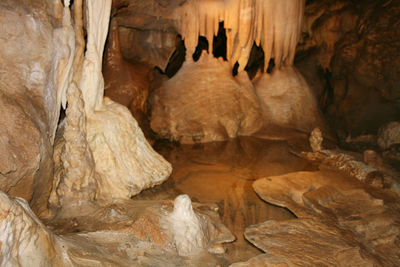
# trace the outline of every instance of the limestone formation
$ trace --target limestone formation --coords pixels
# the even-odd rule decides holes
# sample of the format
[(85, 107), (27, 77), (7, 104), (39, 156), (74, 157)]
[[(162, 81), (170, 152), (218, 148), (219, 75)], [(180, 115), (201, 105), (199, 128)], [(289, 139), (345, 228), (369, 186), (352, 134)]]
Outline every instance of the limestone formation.
[(400, 95), (400, 73), (400, 44), (397, 36), (400, 29), (400, 7), (398, 1), (352, 1), (336, 0), (334, 1), (311, 1), (306, 5), (303, 32), (303, 38), (298, 47), (299, 52), (296, 65), (316, 93), (321, 107), (330, 119), (332, 125), (341, 138), (346, 138), (349, 134), (353, 137), (366, 134), (376, 134), (379, 128), (392, 121), (400, 120), (400, 113), (398, 100)]
[(62, 26), (62, 3), (58, 1), (14, 1), (6, 0), (0, 2), (0, 48), (0, 149), (0, 189), (12, 196), (18, 196), (30, 201), (35, 211), (40, 213), (46, 210), (53, 177), (52, 147), (60, 109), (61, 96), (70, 70), (68, 63), (72, 55), (65, 30)]
[(51, 202), (58, 204), (60, 198), (79, 202), (98, 199), (108, 201), (117, 198), (129, 198), (144, 189), (159, 184), (169, 177), (171, 166), (151, 148), (129, 110), (107, 98), (103, 102), (104, 83), (101, 71), (102, 61), (102, 53), (108, 29), (111, 1), (105, 0), (101, 2), (87, 0), (88, 36), (87, 47), (82, 69), (82, 78), (80, 84), (80, 90), (72, 83), (68, 91), (68, 100), (71, 104), (66, 113), (66, 124), (64, 132), (64, 152), (61, 156), (64, 172), (58, 173), (63, 177), (59, 177), (55, 180)]
[(381, 149), (388, 149), (392, 145), (396, 144), (400, 144), (400, 122), (391, 122), (381, 127), (378, 132), (378, 137), (377, 142)]
[[(293, 130), (308, 133), (312, 131), (315, 127), (319, 127), (326, 132), (328, 132), (321, 115), (313, 93), (300, 73), (293, 66), (286, 66), (279, 69), (275, 69), (272, 74), (264, 73), (259, 77), (254, 80), (254, 86), (259, 100), (261, 104), (263, 120), (264, 125), (261, 134), (269, 135), (270, 129), (277, 128), (288, 130)], [(284, 136), (281, 130), (276, 136)]]
[(64, 247), (58, 237), (52, 234), (40, 221), (30, 208), (28, 204), (24, 199), (20, 198), (11, 199), (5, 193), (0, 191), (0, 241), (1, 245), (0, 266), (69, 266), (67, 257)]
[(120, 43), (118, 29), (118, 25), (116, 20), (112, 20), (110, 28), (110, 33), (108, 39), (108, 44), (105, 51), (105, 55), (102, 72), (105, 80), (105, 96), (111, 98), (112, 100), (130, 108), (137, 121), (139, 115), (146, 113), (147, 104), (146, 103), (150, 86), (149, 79), (149, 72), (150, 68), (143, 64), (132, 64), (123, 58), (120, 49)]
[(224, 20), (224, 24), (227, 29), (227, 58), (233, 67), (236, 61), (239, 63), (239, 71), (244, 69), (247, 63), (253, 43), (255, 43), (263, 48), (265, 54), (264, 61), (265, 70), (267, 69), (270, 59), (273, 57), (278, 68), (283, 64), (293, 64), (295, 50), (299, 37), (303, 16), (304, 1), (300, 0), (278, 1), (274, 0), (246, 1), (235, 0), (225, 1), (205, 1), (189, 0), (183, 6), (181, 11), (180, 32), (185, 42), (189, 55), (193, 54), (194, 50), (197, 45), (198, 35), (205, 36), (210, 44), (213, 36), (217, 34), (219, 22)]
[(315, 128), (311, 133), (309, 139), (309, 141), (311, 148), (313, 152), (317, 152), (322, 150), (322, 143), (323, 139), (321, 130), (319, 128)]
[[(20, 198), (12, 199), (0, 191), (0, 240), (1, 244), (0, 265), (5, 266), (102, 266), (141, 266), (145, 265), (170, 266), (186, 266), (190, 264), (200, 265), (206, 262), (212, 265), (218, 265), (218, 258), (202, 250), (203, 254), (195, 257), (181, 257), (177, 253), (171, 228), (164, 229), (161, 224), (168, 221), (169, 215), (173, 209), (173, 201), (116, 201), (111, 205), (104, 207), (87, 206), (87, 202), (74, 209), (81, 209), (79, 216), (72, 218), (67, 214), (62, 214), (53, 224), (60, 222), (64, 225), (57, 231), (63, 235), (55, 234), (45, 227), (30, 209), (26, 201)], [(233, 241), (234, 237), (221, 223), (218, 215), (215, 211), (215, 205), (202, 205), (194, 203), (194, 213), (200, 218), (207, 234), (204, 239), (205, 243), (212, 248), (218, 247), (222, 248), (222, 243)], [(75, 228), (81, 228), (80, 232), (76, 233)]]
[(230, 64), (207, 54), (203, 54), (197, 62), (185, 61), (182, 67), (175, 76), (163, 83), (161, 87), (155, 90), (151, 97), (152, 112), (151, 123), (151, 128), (162, 137), (186, 143), (205, 142), (225, 140), (240, 135), (250, 135), (258, 130), (261, 126), (260, 108), (252, 85), (246, 73), (242, 73), (232, 78)]
[[(329, 132), (325, 126), (313, 94), (304, 79), (292, 66), (296, 45), (298, 41), (303, 17), (304, 1), (291, 0), (287, 1), (201, 1), (191, 0), (185, 2), (180, 9), (174, 9), (178, 26), (178, 31), (182, 36), (186, 49), (186, 59), (178, 73), (153, 92), (151, 127), (159, 136), (185, 143), (223, 140), (241, 135), (254, 135), (266, 138), (288, 138), (282, 135), (283, 130), (308, 133), (316, 127), (321, 127), (325, 132)], [(220, 63), (211, 56), (211, 48), (195, 63), (192, 58), (199, 43), (199, 36), (205, 37), (210, 47), (221, 26), (222, 21), (226, 34), (226, 62)], [(271, 58), (276, 63), (272, 74), (262, 73), (252, 83), (243, 70), (248, 63), (253, 44), (263, 48), (264, 72), (269, 68)], [(236, 78), (230, 77), (236, 65), (238, 74)], [(237, 90), (238, 86), (233, 84), (235, 80), (243, 89)], [(205, 112), (211, 112), (214, 116), (207, 116)]]
[(261, 198), (270, 203), (289, 208), (298, 218), (281, 222), (270, 221), (247, 228), (245, 234), (246, 238), (258, 247), (267, 253), (242, 264), (236, 264), (233, 266), (248, 266), (257, 262), (261, 266), (292, 265), (357, 266), (394, 266), (398, 264), (400, 259), (398, 253), (399, 245), (396, 240), (400, 233), (400, 229), (396, 223), (399, 219), (398, 196), (386, 190), (376, 189), (353, 178), (349, 178), (333, 172), (301, 172), (260, 179), (252, 185)]
[(375, 157), (374, 162), (368, 162), (369, 158), (367, 154), (367, 162), (364, 163), (361, 159), (358, 159), (354, 156), (340, 150), (324, 150), (317, 152), (303, 152), (299, 155), (304, 158), (319, 165), (319, 169), (328, 169), (338, 171), (344, 175), (349, 176), (361, 181), (372, 185), (379, 188), (389, 189), (400, 196), (400, 181), (398, 180), (399, 174), (397, 171), (390, 167), (385, 166), (379, 162), (379, 158)]

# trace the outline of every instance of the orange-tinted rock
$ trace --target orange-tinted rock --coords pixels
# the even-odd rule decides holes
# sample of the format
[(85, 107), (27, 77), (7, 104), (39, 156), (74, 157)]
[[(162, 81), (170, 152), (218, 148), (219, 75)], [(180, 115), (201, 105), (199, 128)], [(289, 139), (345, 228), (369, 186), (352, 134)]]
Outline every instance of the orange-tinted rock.
[(122, 56), (120, 49), (120, 45), (117, 22), (114, 19), (111, 24), (107, 48), (106, 48), (103, 66), (103, 73), (105, 84), (105, 96), (109, 97), (113, 100), (129, 108), (136, 119), (141, 118), (143, 113), (145, 113), (147, 108), (146, 103), (150, 84), (149, 80), (150, 76), (150, 67), (144, 64), (138, 63), (133, 64), (125, 60)]
[(178, 73), (154, 91), (151, 97), (152, 110), (151, 115), (151, 128), (161, 137), (184, 143), (206, 142), (226, 140), (241, 135), (250, 135), (258, 130), (262, 124), (260, 107), (252, 85), (246, 73), (242, 72), (238, 77), (233, 77), (230, 64), (207, 54), (203, 54), (197, 62), (185, 61)]
[[(57, 67), (65, 64), (65, 58), (61, 58), (65, 51), (59, 42), (62, 38), (55, 28), (60, 26), (56, 17), (57, 8), (62, 8), (61, 3), (53, 1), (11, 1), (7, 0), (1, 2), (0, 9), (0, 59), (0, 179), (0, 189), (12, 196), (19, 196), (32, 201), (33, 207), (36, 211), (45, 209), (52, 181), (52, 144), (59, 115), (59, 106), (57, 89), (58, 77)], [(56, 49), (60, 51), (56, 57)]]
[(396, 266), (400, 263), (398, 238), (400, 231), (397, 222), (400, 217), (398, 202), (398, 196), (387, 190), (377, 189), (352, 178), (334, 172), (321, 171), (317, 172), (300, 172), (260, 179), (253, 184), (254, 189), (261, 198), (270, 203), (289, 208), (298, 218), (282, 221), (268, 221), (264, 223), (248, 227), (245, 233), (246, 239), (267, 253), (245, 263), (236, 264), (233, 266), (247, 266), (256, 262), (261, 266), (303, 266), (312, 265), (335, 266)]

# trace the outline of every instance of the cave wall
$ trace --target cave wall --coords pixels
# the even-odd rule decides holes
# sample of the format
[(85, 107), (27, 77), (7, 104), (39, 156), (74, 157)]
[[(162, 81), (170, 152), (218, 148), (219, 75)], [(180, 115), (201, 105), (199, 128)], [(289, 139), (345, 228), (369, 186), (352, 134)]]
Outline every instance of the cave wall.
[(311, 3), (306, 6), (305, 21), (303, 28), (303, 40), (299, 46), (295, 64), (305, 77), (318, 96), (321, 107), (329, 121), (340, 137), (344, 138), (349, 135), (356, 136), (363, 134), (376, 134), (379, 127), (388, 122), (400, 119), (400, 77), (399, 73), (400, 51), (400, 1), (310, 1)]
[[(0, 48), (0, 157), (0, 189), (12, 196), (22, 197), (31, 202), (33, 208), (39, 212), (46, 207), (47, 200), (51, 186), (53, 174), (52, 155), (52, 146), (59, 115), (60, 103), (58, 86), (62, 75), (59, 72), (60, 68), (65, 62), (64, 58), (70, 52), (64, 49), (60, 26), (61, 10), (62, 6), (60, 2), (51, 0), (46, 1), (22, 0), (6, 0), (0, 2)], [(59, 51), (56, 56), (55, 50)]]

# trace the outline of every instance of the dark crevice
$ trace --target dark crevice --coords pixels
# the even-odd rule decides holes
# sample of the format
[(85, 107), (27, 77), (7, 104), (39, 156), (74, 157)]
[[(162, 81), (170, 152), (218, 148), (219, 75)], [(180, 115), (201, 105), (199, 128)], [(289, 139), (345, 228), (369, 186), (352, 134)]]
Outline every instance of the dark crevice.
[(334, 90), (331, 84), (331, 78), (332, 74), (330, 70), (325, 69), (325, 70), (321, 67), (318, 71), (320, 76), (324, 77), (325, 82), (325, 86), (324, 86), (320, 101), (320, 105), (321, 109), (324, 113), (326, 113), (330, 105), (332, 105), (334, 101)]
[(221, 57), (225, 60), (227, 60), (227, 42), (226, 31), (224, 27), (224, 23), (223, 21), (219, 23), (219, 28), (217, 36), (214, 36), (213, 41), (213, 51), (212, 51), (215, 58), (217, 58)]
[(251, 50), (247, 65), (246, 65), (245, 69), (247, 72), (250, 79), (252, 80), (256, 75), (259, 70), (263, 71), (264, 67), (264, 52), (260, 45), (258, 46), (254, 43)]
[(268, 65), (267, 72), (268, 74), (269, 72), (269, 74), (273, 72), (275, 65), (275, 63), (274, 58), (271, 58)]
[(177, 38), (176, 44), (176, 48), (170, 58), (166, 68), (164, 72), (169, 78), (173, 77), (178, 71), (181, 67), (183, 63), (185, 60), (186, 53), (186, 49), (183, 41), (180, 35), (178, 35)]
[(194, 61), (198, 61), (201, 55), (203, 50), (206, 50), (208, 53), (209, 45), (208, 40), (203, 36), (199, 36), (198, 40), (198, 44), (195, 50), (195, 51), (192, 56)]
[(235, 76), (238, 74), (238, 70), (239, 64), (240, 63), (236, 62), (232, 70), (232, 75)]

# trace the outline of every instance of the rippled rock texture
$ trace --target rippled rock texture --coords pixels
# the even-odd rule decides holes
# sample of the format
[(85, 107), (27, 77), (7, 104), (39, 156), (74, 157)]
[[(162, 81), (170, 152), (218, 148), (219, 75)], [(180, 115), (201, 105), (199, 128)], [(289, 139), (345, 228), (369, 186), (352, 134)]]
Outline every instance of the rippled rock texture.
[(294, 213), (298, 218), (281, 222), (271, 221), (248, 227), (245, 232), (246, 239), (267, 253), (250, 260), (246, 263), (237, 264), (232, 266), (250, 266), (257, 263), (261, 266), (275, 266), (279, 264), (283, 266), (300, 265), (351, 266), (396, 266), (400, 263), (399, 244), (400, 227), (398, 223), (400, 216), (399, 197), (389, 190), (377, 189), (353, 178), (334, 172), (321, 171), (317, 172), (299, 172), (265, 178), (256, 181), (253, 186), (258, 195), (267, 202), (280, 206), (286, 207)]
[(239, 135), (250, 135), (258, 130), (261, 126), (261, 110), (252, 85), (246, 73), (236, 77), (231, 77), (230, 64), (205, 53), (197, 62), (190, 61), (185, 62), (177, 74), (153, 92), (151, 103), (152, 107), (151, 128), (162, 137), (184, 143), (219, 141), (235, 137)]

